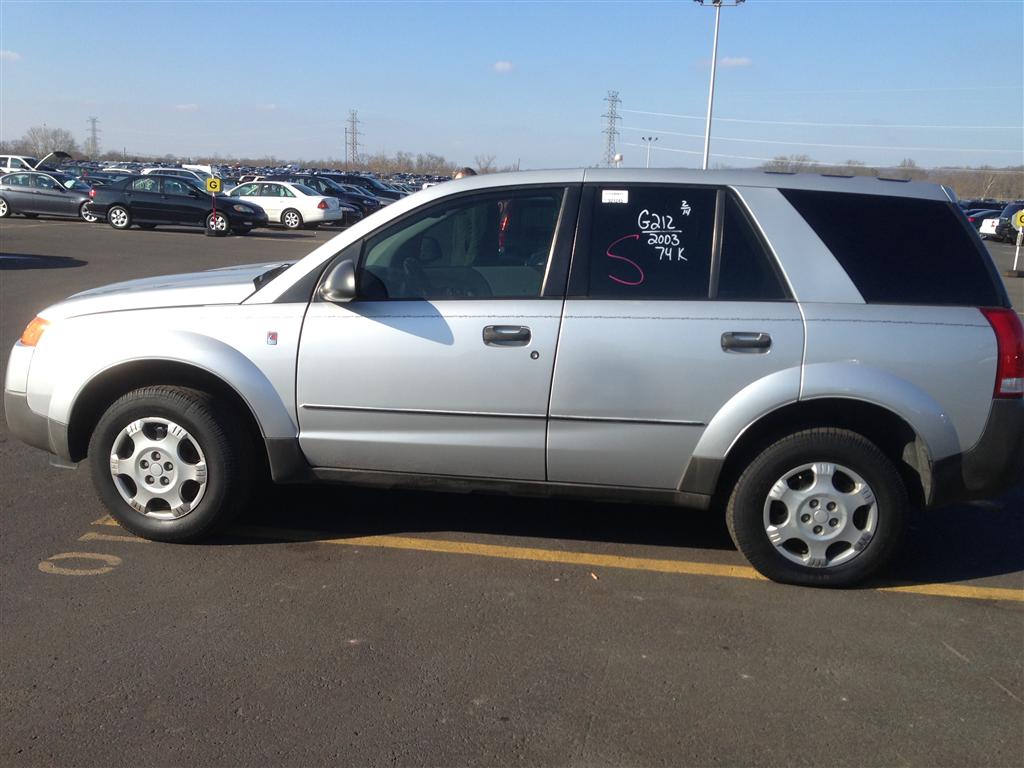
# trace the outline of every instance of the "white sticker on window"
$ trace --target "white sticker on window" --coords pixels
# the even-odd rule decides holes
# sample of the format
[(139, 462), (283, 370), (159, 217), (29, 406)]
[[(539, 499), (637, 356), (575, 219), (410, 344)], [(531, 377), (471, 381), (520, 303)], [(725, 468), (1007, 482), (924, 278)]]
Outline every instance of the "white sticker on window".
[(617, 203), (626, 204), (628, 203), (629, 195), (628, 190), (602, 190), (602, 203)]

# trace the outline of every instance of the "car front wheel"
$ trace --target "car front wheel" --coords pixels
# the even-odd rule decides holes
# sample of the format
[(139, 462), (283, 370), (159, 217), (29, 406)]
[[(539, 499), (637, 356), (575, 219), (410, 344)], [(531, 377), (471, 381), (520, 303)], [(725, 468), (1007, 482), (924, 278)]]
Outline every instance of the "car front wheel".
[(8, 217), (11, 213), (10, 207), (7, 202), (4, 198), (0, 197), (0, 218), (4, 218)]
[(191, 542), (209, 535), (228, 523), (247, 501), (247, 486), (242, 475), (254, 472), (252, 453), (239, 420), (230, 409), (220, 406), (207, 393), (184, 387), (150, 386), (127, 393), (112, 404), (98, 422), (90, 440), (89, 461), (93, 483), (113, 518), (125, 529), (143, 538), (171, 542)]
[(762, 575), (779, 582), (811, 586), (847, 587), (863, 581), (884, 567), (899, 549), (907, 524), (908, 496), (902, 480), (893, 463), (873, 443), (857, 433), (841, 429), (819, 428), (802, 431), (781, 439), (764, 450), (741, 475), (728, 502), (726, 515), (729, 531), (737, 547)]

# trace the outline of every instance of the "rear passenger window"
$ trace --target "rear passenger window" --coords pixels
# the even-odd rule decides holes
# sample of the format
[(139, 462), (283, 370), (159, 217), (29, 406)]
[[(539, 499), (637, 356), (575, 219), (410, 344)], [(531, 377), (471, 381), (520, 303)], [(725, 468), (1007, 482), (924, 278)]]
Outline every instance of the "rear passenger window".
[(788, 298), (788, 294), (774, 266), (773, 259), (763, 245), (745, 211), (731, 194), (726, 196), (717, 298), (721, 300), (784, 300)]
[(987, 255), (962, 215), (951, 203), (913, 198), (801, 190), (780, 190), (814, 230), (843, 267), (865, 300), (870, 303), (976, 306), (997, 306), (1005, 303)]
[(593, 298), (630, 299), (704, 299), (708, 298), (716, 195), (716, 190), (676, 186), (636, 186), (626, 185), (596, 189), (592, 220), (588, 295)]

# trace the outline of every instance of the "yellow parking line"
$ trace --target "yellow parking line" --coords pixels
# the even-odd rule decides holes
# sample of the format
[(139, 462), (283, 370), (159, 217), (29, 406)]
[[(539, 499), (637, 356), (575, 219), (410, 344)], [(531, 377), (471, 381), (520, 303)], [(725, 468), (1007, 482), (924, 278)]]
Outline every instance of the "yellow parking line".
[[(504, 546), (465, 542), (384, 535), (346, 538), (329, 538), (323, 532), (285, 530), (257, 527), (239, 527), (232, 531), (243, 536), (262, 539), (280, 539), (321, 544), (373, 547), (489, 557), (495, 558), (644, 571), (684, 575), (707, 576), (765, 581), (752, 567), (610, 555), (593, 553)], [(1024, 589), (978, 587), (941, 583), (937, 584), (910, 584), (876, 588), (878, 591), (984, 600), (1024, 602)]]

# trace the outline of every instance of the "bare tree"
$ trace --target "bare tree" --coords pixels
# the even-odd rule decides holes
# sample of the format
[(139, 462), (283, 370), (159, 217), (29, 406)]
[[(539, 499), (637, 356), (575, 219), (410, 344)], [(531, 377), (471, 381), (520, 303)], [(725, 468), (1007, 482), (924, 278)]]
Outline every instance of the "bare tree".
[(492, 154), (477, 154), (474, 158), (477, 171), (482, 174), (495, 172), (496, 168), (495, 163), (495, 156)]
[(78, 153), (78, 145), (72, 133), (66, 129), (60, 128), (49, 128), (45, 126), (33, 126), (26, 131), (23, 141), (32, 154), (40, 158), (54, 151), (63, 151), (73, 155)]

